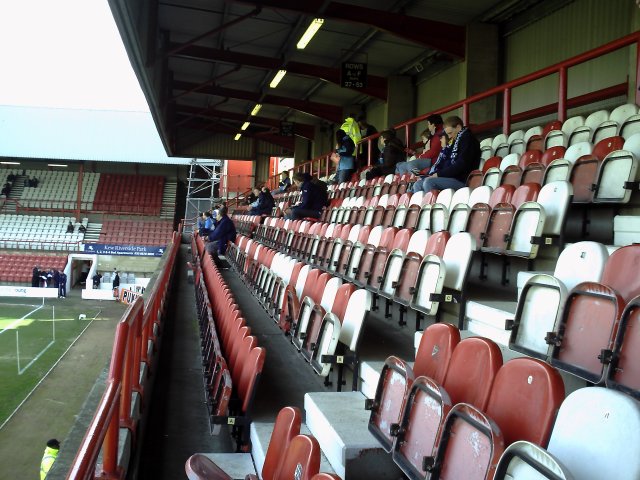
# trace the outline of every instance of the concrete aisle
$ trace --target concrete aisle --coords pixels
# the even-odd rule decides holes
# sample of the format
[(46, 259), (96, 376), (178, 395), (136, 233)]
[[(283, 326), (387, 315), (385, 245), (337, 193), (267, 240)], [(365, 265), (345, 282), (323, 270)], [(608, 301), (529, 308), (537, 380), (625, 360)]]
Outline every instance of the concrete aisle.
[(182, 245), (177, 260), (175, 279), (172, 288), (173, 298), (169, 305), (167, 319), (162, 336), (162, 344), (157, 370), (161, 373), (155, 382), (141, 457), (140, 466), (136, 478), (157, 480), (185, 478), (184, 465), (189, 456), (197, 452), (234, 452), (234, 446), (224, 430), (217, 436), (210, 436), (207, 410), (204, 395), (199, 333), (196, 315), (194, 287), (188, 283), (186, 275), (189, 256), (186, 245)]

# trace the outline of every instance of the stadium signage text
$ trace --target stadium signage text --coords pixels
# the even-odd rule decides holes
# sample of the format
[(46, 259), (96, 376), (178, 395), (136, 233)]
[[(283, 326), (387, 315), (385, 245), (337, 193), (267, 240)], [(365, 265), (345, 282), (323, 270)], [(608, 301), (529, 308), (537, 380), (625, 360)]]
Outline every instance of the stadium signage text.
[(153, 256), (158, 257), (162, 256), (165, 250), (165, 247), (151, 246), (129, 245), (103, 244), (84, 244), (84, 252), (87, 253), (105, 255), (115, 255), (138, 256)]
[(120, 300), (122, 303), (129, 304), (133, 303), (133, 302), (141, 295), (131, 290), (123, 289), (121, 292), (120, 296)]

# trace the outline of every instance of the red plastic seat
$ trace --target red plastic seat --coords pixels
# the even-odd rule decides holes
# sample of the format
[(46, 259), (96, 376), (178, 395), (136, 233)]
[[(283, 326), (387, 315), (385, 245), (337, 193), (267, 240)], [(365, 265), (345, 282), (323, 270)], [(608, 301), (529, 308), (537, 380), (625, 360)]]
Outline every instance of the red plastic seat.
[(607, 372), (606, 387), (619, 390), (640, 400), (640, 306), (640, 297), (636, 297), (626, 306), (621, 318), (615, 343), (612, 360)]
[(423, 333), (417, 352), (413, 369), (415, 377), (426, 376), (441, 384), (443, 383), (448, 370), (451, 357), (455, 348), (460, 341), (460, 332), (455, 326), (445, 323), (435, 323), (426, 328)]
[(562, 146), (555, 146), (546, 150), (541, 157), (540, 161), (546, 168), (554, 160), (559, 158), (563, 158), (566, 151), (566, 148)]
[(298, 435), (292, 439), (283, 456), (284, 457), (280, 467), (273, 480), (283, 480), (287, 479), (304, 480), (310, 480), (315, 475), (319, 473), (321, 451), (318, 442), (314, 437), (306, 435)]

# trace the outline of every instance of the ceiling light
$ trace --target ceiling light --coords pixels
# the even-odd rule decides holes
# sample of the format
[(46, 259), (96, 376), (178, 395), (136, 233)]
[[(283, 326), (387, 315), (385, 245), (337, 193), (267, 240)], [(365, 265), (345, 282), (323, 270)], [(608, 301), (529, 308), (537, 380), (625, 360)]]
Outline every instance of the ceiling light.
[(20, 165), (20, 162), (6, 161), (2, 161), (0, 164), (7, 165)]
[(247, 129), (250, 124), (250, 122), (244, 122), (242, 126), (241, 125), (241, 130), (243, 130), (243, 131)]
[(296, 45), (297, 49), (304, 49), (323, 24), (325, 19), (319, 18), (315, 18), (311, 23)]
[(256, 104), (252, 111), (251, 110), (251, 115), (253, 116), (257, 115), (257, 114), (260, 110), (262, 106), (261, 104)]
[(273, 79), (269, 85), (272, 88), (276, 88), (279, 83), (281, 82), (282, 78), (286, 75), (287, 71), (283, 69), (280, 69)]
[(237, 141), (241, 138), (241, 133), (239, 133), (235, 135), (234, 140)]
[(48, 164), (49, 167), (62, 167), (67, 168), (68, 166), (69, 165), (59, 164)]

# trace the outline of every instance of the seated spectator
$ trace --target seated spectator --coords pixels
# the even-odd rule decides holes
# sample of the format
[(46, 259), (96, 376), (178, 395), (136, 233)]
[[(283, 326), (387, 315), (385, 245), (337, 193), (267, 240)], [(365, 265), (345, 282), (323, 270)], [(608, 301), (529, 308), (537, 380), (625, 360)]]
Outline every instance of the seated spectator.
[(209, 252), (217, 266), (222, 266), (218, 255), (225, 255), (228, 241), (235, 241), (236, 235), (236, 230), (233, 221), (228, 217), (226, 207), (221, 207), (218, 211), (216, 221), (216, 227), (209, 235), (209, 241), (206, 246), (207, 253)]
[(383, 176), (394, 173), (397, 164), (406, 160), (405, 147), (399, 139), (397, 138), (395, 130), (386, 130), (382, 132), (380, 137), (384, 145), (379, 161), (379, 164), (370, 170), (366, 175), (367, 180), (381, 176)]
[(78, 228), (78, 232), (81, 233), (86, 233), (87, 228), (82, 224), (80, 224), (80, 226)]
[(326, 183), (315, 180), (307, 173), (296, 172), (293, 176), (293, 181), (301, 191), (301, 201), (286, 211), (285, 219), (298, 219), (307, 217), (316, 218), (320, 217), (322, 208), (327, 205), (327, 198)]
[(12, 173), (7, 176), (7, 181), (10, 182), (14, 182), (16, 179), (16, 175)]
[[(368, 137), (378, 133), (375, 127), (367, 122), (366, 113), (360, 113), (356, 118), (360, 131), (361, 138)], [(369, 150), (368, 142), (364, 142), (357, 146), (357, 151), (356, 155), (357, 159), (357, 166), (361, 168), (368, 166)], [(377, 141), (371, 141), (371, 157), (372, 161), (378, 160), (380, 153)]]
[(289, 173), (287, 171), (283, 171), (281, 174), (281, 180), (279, 184), (278, 188), (275, 193), (283, 193), (287, 191), (290, 187), (291, 185), (291, 181), (289, 177)]
[(74, 226), (72, 222), (70, 220), (67, 226), (66, 233), (73, 233), (74, 231)]
[(213, 227), (213, 223), (211, 215), (212, 214), (208, 211), (202, 213), (201, 222), (198, 222), (202, 225), (199, 229), (199, 235), (202, 237), (206, 237), (210, 232)]
[(251, 205), (255, 203), (257, 200), (258, 193), (254, 193), (256, 192), (256, 187), (254, 187), (247, 197), (246, 199), (246, 203), (247, 205)]
[[(429, 168), (437, 159), (441, 149), (440, 135), (443, 131), (443, 122), (440, 114), (434, 114), (427, 117), (427, 129), (421, 133), (421, 137), (424, 147), (421, 153), (417, 154), (416, 158), (407, 162), (401, 162), (396, 165), (395, 173), (401, 175), (407, 173), (424, 170)], [(417, 152), (410, 152), (409, 153), (415, 156)]]
[(271, 213), (275, 204), (275, 202), (269, 190), (265, 187), (261, 188), (263, 189), (254, 189), (254, 193), (257, 190), (258, 194), (258, 197), (256, 201), (249, 212), (249, 214), (254, 215), (267, 215)]
[(478, 141), (469, 129), (463, 125), (462, 119), (456, 116), (450, 116), (444, 122), (444, 132), (450, 140), (450, 145), (442, 151), (434, 165), (429, 169), (428, 176), (423, 180), (418, 180), (414, 185), (414, 191), (443, 190), (449, 188), (456, 190), (465, 186), (466, 180), (470, 172), (479, 167), (480, 159), (480, 146)]
[(354, 155), (355, 149), (355, 144), (351, 138), (346, 134), (344, 130), (337, 130), (336, 135), (336, 148), (335, 152), (338, 156), (337, 160), (336, 177), (335, 176), (336, 183), (348, 182), (355, 170), (355, 159)]

